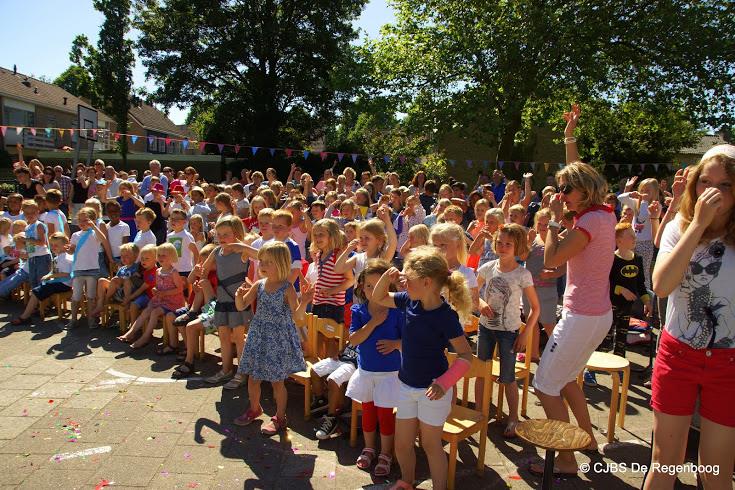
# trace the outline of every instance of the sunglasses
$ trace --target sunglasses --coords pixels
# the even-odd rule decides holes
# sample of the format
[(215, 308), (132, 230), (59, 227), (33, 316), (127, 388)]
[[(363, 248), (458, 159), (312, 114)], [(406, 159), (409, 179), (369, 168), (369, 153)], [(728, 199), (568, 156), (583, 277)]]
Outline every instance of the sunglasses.
[(571, 193), (574, 189), (573, 188), (570, 184), (566, 184), (562, 186), (561, 185), (559, 189), (562, 194), (567, 195)]
[(698, 275), (705, 271), (709, 275), (715, 276), (719, 271), (721, 266), (721, 262), (715, 262), (711, 263), (704, 267), (700, 264), (695, 262), (691, 262), (690, 265), (691, 272), (695, 275)]

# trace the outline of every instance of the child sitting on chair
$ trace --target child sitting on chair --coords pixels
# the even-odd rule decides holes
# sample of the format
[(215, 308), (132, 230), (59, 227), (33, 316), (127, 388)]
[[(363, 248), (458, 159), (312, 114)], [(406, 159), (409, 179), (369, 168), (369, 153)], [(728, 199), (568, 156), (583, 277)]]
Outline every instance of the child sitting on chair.
[(142, 277), (139, 273), (139, 266), (138, 262), (139, 248), (133, 243), (125, 243), (119, 247), (120, 258), (122, 265), (117, 271), (114, 277), (110, 279), (103, 277), (98, 279), (97, 288), (97, 302), (95, 308), (89, 313), (90, 317), (100, 315), (106, 305), (113, 301), (127, 307), (134, 298), (133, 293), (137, 291), (144, 283)]
[(62, 232), (56, 232), (50, 236), (49, 240), (51, 249), (54, 256), (52, 264), (52, 271), (42, 278), (42, 284), (32, 289), (29, 300), (24, 311), (19, 317), (12, 320), (11, 324), (17, 326), (30, 324), (31, 316), (41, 302), (55, 294), (71, 291), (71, 278), (72, 256), (65, 251), (69, 242), (66, 235)]

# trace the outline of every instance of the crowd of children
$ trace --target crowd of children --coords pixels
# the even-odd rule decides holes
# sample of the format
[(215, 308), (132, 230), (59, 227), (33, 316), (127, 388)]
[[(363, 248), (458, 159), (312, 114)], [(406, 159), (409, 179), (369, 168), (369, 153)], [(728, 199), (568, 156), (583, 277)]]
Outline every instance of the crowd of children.
[[(411, 488), (415, 473), (414, 441), (419, 430), (435, 489), (446, 486), (447, 462), (441, 443), (442, 427), (451, 409), (453, 386), (469, 368), (473, 353), (463, 327), (478, 317), (477, 356), (482, 361), (496, 357), (510, 412), (502, 436), (514, 438), (518, 417), (518, 391), (514, 372), (518, 355), (539, 363), (535, 386), (549, 418), (569, 419), (561, 397), (567, 400), (581, 427), (592, 432), (583, 398), (570, 385), (593, 349), (625, 356), (629, 322), (637, 304), (650, 316), (653, 290), (676, 295), (667, 317), (679, 330), (665, 337), (672, 350), (680, 343), (733, 353), (735, 338), (732, 304), (720, 290), (718, 272), (732, 267), (733, 146), (701, 162), (693, 172), (678, 172), (670, 189), (657, 179), (627, 179), (616, 196), (593, 168), (578, 162), (574, 134), (579, 109), (566, 113), (568, 165), (537, 194), (532, 189), (534, 175), (523, 174), (523, 182), (507, 181), (500, 170), (481, 176), (470, 190), (463, 182), (437, 183), (419, 171), (406, 187), (395, 173), (379, 174), (373, 165), (360, 176), (349, 166), (338, 176), (329, 168), (315, 186), (310, 175), (293, 165), (285, 184), (277, 180), (277, 171), (243, 172), (243, 178), (217, 184), (202, 182), (191, 166), (178, 175), (153, 160), (144, 181), (96, 162), (90, 169), (78, 168), (74, 185), (88, 194), (65, 203), (55, 188), (31, 199), (19, 193), (6, 196), (0, 224), (0, 298), (28, 282), (31, 299), (12, 325), (30, 324), (39, 303), (55, 294), (71, 292), (71, 316), (67, 328), (78, 328), (80, 308), (85, 307), (89, 328), (97, 328), (109, 304), (120, 304), (131, 312), (130, 328), (117, 338), (137, 350), (149, 344), (159, 323), (166, 329), (166, 341), (154, 347), (158, 355), (176, 355), (180, 362), (172, 376), (180, 379), (193, 375), (200, 332), (218, 332), (222, 368), (205, 382), (236, 390), (246, 385), (250, 407), (233, 423), (246, 426), (262, 416), (261, 384), (272, 384), (277, 413), (260, 428), (264, 434), (273, 435), (287, 428), (285, 380), (306, 368), (310, 340), (301, 325), (307, 313), (345, 325), (346, 347), (340, 351), (337, 342), (325, 342), (322, 358), (311, 365), (313, 392), (312, 413), (326, 412), (315, 428), (316, 438), (325, 439), (337, 433), (345, 396), (361, 404), (364, 447), (355, 465), (380, 477), (390, 474), (395, 455), (402, 474), (395, 488)], [(689, 406), (670, 410), (670, 396), (653, 393), (658, 425), (670, 430), (668, 416), (688, 414)], [(733, 418), (703, 401), (702, 415), (727, 430), (733, 447)], [(677, 282), (652, 269), (659, 242), (668, 266), (683, 278)], [(35, 177), (21, 161), (15, 170), (26, 189), (34, 189)], [(657, 365), (653, 384), (667, 390), (672, 383)], [(657, 444), (653, 457), (665, 461), (679, 458)], [(475, 383), (475, 406), (482, 406), (482, 382)], [(560, 455), (561, 472), (574, 472), (569, 459)], [(697, 255), (691, 264), (671, 257), (679, 253)], [(722, 390), (733, 403), (732, 376)], [(450, 366), (444, 352), (448, 347), (459, 356)], [(585, 383), (594, 385), (594, 375), (586, 372)], [(551, 339), (542, 353), (540, 338)], [(677, 216), (679, 203), (688, 211)]]

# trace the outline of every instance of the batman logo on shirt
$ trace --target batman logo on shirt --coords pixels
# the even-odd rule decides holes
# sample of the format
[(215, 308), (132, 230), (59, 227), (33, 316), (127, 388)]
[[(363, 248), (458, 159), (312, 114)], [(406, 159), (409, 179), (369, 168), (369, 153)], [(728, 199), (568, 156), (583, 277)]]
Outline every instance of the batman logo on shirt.
[(629, 278), (633, 278), (637, 276), (639, 272), (639, 270), (638, 266), (634, 265), (626, 265), (626, 266), (622, 268), (620, 272), (623, 277)]

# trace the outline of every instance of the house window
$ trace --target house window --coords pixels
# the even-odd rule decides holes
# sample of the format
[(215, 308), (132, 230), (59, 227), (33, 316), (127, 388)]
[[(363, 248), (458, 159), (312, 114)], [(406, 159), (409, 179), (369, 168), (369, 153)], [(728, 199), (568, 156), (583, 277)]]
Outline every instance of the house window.
[[(3, 125), (7, 126), (24, 127), (35, 127), (35, 114), (29, 111), (5, 105), (3, 108)], [(11, 130), (6, 132), (5, 139), (5, 145), (14, 145), (17, 143), (23, 143), (17, 135), (15, 131)]]
[[(167, 153), (167, 149), (165, 139), (167, 134), (151, 131), (147, 131), (147, 151), (150, 153), (156, 153), (160, 154)], [(152, 136), (154, 139), (150, 140)]]

